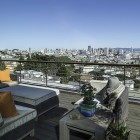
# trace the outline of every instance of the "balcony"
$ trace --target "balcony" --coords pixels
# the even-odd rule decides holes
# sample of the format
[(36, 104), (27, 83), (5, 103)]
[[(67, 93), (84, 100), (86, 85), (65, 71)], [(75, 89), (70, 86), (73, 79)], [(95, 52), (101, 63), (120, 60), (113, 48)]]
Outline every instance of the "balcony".
[[(40, 116), (37, 121), (35, 127), (35, 137), (32, 138), (28, 136), (23, 140), (45, 140), (46, 138), (49, 140), (58, 140), (59, 136), (59, 126), (58, 128), (60, 118), (64, 115), (69, 111), (75, 107), (73, 103), (81, 98), (80, 91), (80, 86), (84, 83), (82, 82), (87, 82), (92, 81), (97, 83), (98, 87), (102, 86), (102, 85), (109, 76), (118, 76), (125, 85), (129, 87), (129, 113), (127, 122), (128, 126), (131, 131), (130, 140), (137, 140), (137, 138), (140, 138), (140, 124), (139, 120), (140, 112), (140, 95), (139, 80), (136, 81), (140, 75), (140, 65), (133, 65), (111, 64), (101, 64), (89, 63), (71, 62), (69, 63), (63, 62), (29, 61), (15, 61), (19, 67), (17, 71), (12, 71), (13, 74), (18, 76), (18, 82), (20, 83), (31, 84), (39, 86), (45, 86), (60, 89), (59, 101), (60, 101), (59, 107), (55, 108)], [(72, 80), (67, 81), (66, 77), (64, 72), (64, 80), (61, 72), (60, 76), (57, 72), (60, 66), (67, 66), (70, 70), (70, 66), (75, 67), (75, 71), (72, 70), (68, 78)], [(86, 140), (87, 136), (76, 133), (71, 132), (71, 140)], [(10, 60), (7, 60), (3, 62), (14, 62)], [(138, 83), (134, 85), (134, 81)], [(102, 72), (102, 75), (99, 74), (99, 72)], [(75, 76), (77, 78), (72, 78)], [(28, 65), (31, 64), (31, 66)]]

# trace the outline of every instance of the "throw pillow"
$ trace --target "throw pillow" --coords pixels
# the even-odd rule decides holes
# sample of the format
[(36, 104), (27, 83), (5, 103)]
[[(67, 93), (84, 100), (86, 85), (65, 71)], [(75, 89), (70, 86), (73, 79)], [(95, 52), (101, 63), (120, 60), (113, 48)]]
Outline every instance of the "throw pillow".
[(7, 118), (8, 117), (12, 117), (18, 115), (18, 111), (17, 113), (16, 109), (12, 96), (10, 92), (5, 92), (7, 93), (0, 93), (0, 110), (2, 117)]
[(1, 112), (0, 114), (0, 128), (4, 123), (4, 121), (1, 115)]
[(108, 79), (108, 83), (107, 90), (108, 95), (114, 92), (114, 90), (118, 88), (121, 83), (117, 77), (111, 77)]
[(7, 82), (11, 81), (10, 76), (10, 69), (7, 69), (0, 71), (0, 81), (3, 82)]

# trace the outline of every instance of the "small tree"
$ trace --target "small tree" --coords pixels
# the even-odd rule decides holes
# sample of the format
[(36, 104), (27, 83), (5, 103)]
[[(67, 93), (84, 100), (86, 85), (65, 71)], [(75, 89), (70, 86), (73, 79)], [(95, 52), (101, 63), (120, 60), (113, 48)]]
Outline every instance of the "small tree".
[[(14, 68), (15, 71), (19, 71), (22, 70), (22, 64), (21, 63), (17, 65), (18, 66)], [(21, 54), (19, 59), (20, 61), (24, 60), (23, 56)]]
[(93, 88), (90, 83), (85, 83), (81, 88), (81, 90), (83, 94), (82, 95), (84, 96), (83, 100), (83, 104), (89, 105), (93, 105), (94, 101), (93, 100), (94, 96), (94, 92), (92, 91), (96, 91), (96, 88)]
[(56, 74), (57, 76), (61, 77), (61, 83), (65, 83), (68, 82), (70, 76), (70, 72), (65, 65), (62, 65), (58, 70)]
[(6, 68), (5, 63), (1, 60), (1, 56), (0, 59), (0, 70), (4, 70)]
[(80, 81), (80, 76), (81, 75), (75, 74), (70, 77), (70, 81)]

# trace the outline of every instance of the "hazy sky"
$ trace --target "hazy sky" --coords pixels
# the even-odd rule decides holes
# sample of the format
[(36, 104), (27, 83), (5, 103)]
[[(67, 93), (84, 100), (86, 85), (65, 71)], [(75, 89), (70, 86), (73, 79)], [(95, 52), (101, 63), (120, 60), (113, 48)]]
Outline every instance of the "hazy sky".
[(80, 49), (87, 48), (88, 45), (90, 45), (94, 48), (101, 47), (140, 47), (140, 0), (0, 0), (0, 50), (8, 48), (9, 49), (26, 49), (30, 48), (40, 50), (38, 49), (49, 48), (53, 49), (58, 48), (66, 48), (73, 49), (75, 48)]

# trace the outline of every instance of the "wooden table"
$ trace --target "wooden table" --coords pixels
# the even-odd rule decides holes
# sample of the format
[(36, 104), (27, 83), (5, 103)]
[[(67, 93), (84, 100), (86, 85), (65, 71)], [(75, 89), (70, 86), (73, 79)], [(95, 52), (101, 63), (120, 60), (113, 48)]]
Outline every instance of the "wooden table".
[[(59, 140), (70, 140), (70, 129), (87, 134), (94, 136), (95, 136), (95, 140), (106, 140), (106, 132), (109, 125), (113, 120), (113, 114), (110, 110), (103, 106), (99, 104), (98, 103), (95, 115), (92, 117), (84, 117), (80, 112), (78, 107), (70, 112), (59, 121)], [(80, 119), (78, 119), (74, 120), (69, 117), (72, 115), (72, 114), (80, 116)]]

